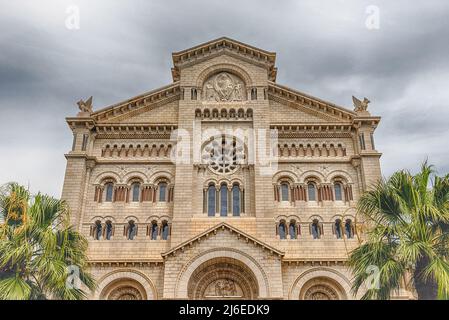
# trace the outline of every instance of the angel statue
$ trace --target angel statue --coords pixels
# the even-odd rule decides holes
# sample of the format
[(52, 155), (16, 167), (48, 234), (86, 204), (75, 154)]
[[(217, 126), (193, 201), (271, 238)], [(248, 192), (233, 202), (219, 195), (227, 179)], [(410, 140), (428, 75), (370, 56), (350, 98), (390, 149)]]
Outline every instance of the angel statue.
[(353, 96), (352, 97), (355, 109), (353, 110), (357, 112), (360, 111), (367, 111), (368, 104), (370, 103), (370, 100), (369, 100), (365, 97), (363, 101), (360, 100)]
[(79, 113), (86, 113), (90, 114), (93, 112), (92, 107), (92, 103), (93, 97), (91, 96), (85, 103), (82, 99), (79, 101), (77, 103), (81, 112)]

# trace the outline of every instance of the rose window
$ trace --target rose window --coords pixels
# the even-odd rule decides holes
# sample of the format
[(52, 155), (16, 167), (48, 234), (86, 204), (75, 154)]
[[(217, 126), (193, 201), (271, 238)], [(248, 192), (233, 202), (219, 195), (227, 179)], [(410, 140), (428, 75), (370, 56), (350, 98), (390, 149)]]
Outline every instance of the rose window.
[(244, 149), (242, 144), (238, 143), (236, 139), (223, 136), (223, 137), (214, 138), (214, 139), (207, 143), (203, 150), (203, 155), (202, 157), (203, 163), (208, 164), (210, 169), (214, 172), (220, 174), (227, 174), (235, 172), (238, 167), (238, 165), (242, 163), (244, 159)]

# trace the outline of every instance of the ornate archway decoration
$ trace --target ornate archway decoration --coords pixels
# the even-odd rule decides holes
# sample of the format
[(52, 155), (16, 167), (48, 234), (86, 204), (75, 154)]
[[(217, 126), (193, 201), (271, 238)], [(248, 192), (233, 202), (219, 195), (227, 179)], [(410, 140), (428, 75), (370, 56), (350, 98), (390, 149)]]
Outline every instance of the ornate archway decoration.
[(120, 269), (107, 274), (102, 277), (98, 280), (98, 286), (93, 299), (104, 300), (157, 300), (157, 292), (155, 287), (151, 280), (145, 275), (139, 271), (130, 269)]
[(205, 262), (196, 269), (190, 278), (188, 284), (188, 298), (196, 300), (209, 299), (254, 299), (258, 297), (258, 284), (252, 271), (240, 261), (230, 258), (216, 258)]
[(322, 267), (310, 269), (304, 272), (295, 280), (290, 289), (288, 298), (292, 300), (302, 299), (314, 299), (343, 300), (354, 298), (350, 295), (351, 289), (350, 280), (341, 273), (333, 269)]
[[(214, 249), (205, 252), (192, 259), (179, 274), (176, 284), (174, 298), (180, 298), (187, 299), (188, 297), (189, 282), (191, 278), (195, 273), (196, 270), (206, 262), (213, 263), (214, 259), (220, 258), (221, 259), (229, 258), (233, 261), (238, 261), (237, 265), (244, 266), (245, 270), (250, 271), (246, 274), (252, 274), (253, 283), (257, 283), (257, 297), (262, 298), (266, 298), (270, 296), (269, 284), (267, 276), (259, 264), (253, 258), (238, 250), (232, 249)], [(238, 285), (243, 286), (243, 283)], [(235, 280), (232, 277), (231, 280)], [(255, 289), (256, 285), (253, 286)]]

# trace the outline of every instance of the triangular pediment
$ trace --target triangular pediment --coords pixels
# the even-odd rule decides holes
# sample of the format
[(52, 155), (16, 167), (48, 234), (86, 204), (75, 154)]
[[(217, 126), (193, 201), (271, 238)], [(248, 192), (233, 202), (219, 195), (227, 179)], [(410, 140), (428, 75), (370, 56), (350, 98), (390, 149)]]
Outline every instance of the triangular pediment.
[(179, 73), (180, 68), (188, 65), (195, 64), (222, 54), (228, 54), (258, 65), (266, 68), (268, 73), (268, 78), (272, 81), (276, 81), (277, 69), (275, 66), (276, 53), (267, 51), (226, 37), (223, 37), (177, 52), (172, 53), (173, 62), (172, 75), (174, 81), (179, 81), (180, 71)]
[(129, 99), (107, 107), (92, 113), (91, 117), (98, 123), (138, 123), (143, 122), (148, 123), (149, 117), (152, 117), (151, 112), (154, 111), (154, 123), (162, 123), (160, 119), (157, 121), (157, 113), (164, 112), (163, 108), (167, 106), (167, 111), (175, 111), (177, 103), (180, 99), (181, 91), (178, 83), (173, 83), (173, 84), (151, 91)]
[(310, 123), (332, 122), (333, 123), (350, 123), (358, 114), (348, 109), (293, 89), (270, 82), (268, 88), (268, 98), (270, 102), (271, 114), (272, 123), (282, 123), (284, 119), (289, 119), (288, 122)]
[(284, 256), (284, 252), (277, 249), (240, 230), (239, 229), (224, 222), (222, 222), (211, 228), (195, 236), (188, 240), (181, 243), (162, 254), (163, 257), (166, 257), (170, 255), (175, 253), (180, 250), (183, 251), (187, 247), (194, 245), (200, 241), (206, 241), (212, 235), (216, 234), (220, 232), (229, 231), (242, 241), (249, 242), (259, 246), (265, 250), (267, 250), (271, 253), (281, 256)]

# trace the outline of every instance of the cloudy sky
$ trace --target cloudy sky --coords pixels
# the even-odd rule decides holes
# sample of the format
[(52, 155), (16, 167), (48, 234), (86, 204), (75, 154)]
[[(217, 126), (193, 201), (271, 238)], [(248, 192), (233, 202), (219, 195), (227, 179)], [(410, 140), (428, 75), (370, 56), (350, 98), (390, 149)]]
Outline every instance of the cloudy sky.
[[(277, 82), (344, 106), (352, 107), (351, 95), (370, 97), (370, 112), (383, 117), (376, 136), (376, 148), (383, 152), (382, 163), (383, 174), (387, 176), (397, 169), (406, 168), (414, 171), (427, 156), (441, 174), (449, 172), (449, 40), (449, 1), (424, 0), (418, 4), (403, 0), (388, 1), (300, 0), (265, 1), (261, 0), (191, 1), (152, 0), (148, 1), (75, 1), (0, 0), (0, 184), (16, 181), (55, 196), (60, 196), (65, 168), (64, 154), (71, 148), (71, 134), (63, 118), (77, 114), (76, 100), (93, 95), (95, 110), (171, 82), (171, 53), (223, 36), (229, 37), (277, 53), (278, 78)], [(79, 9), (79, 29), (73, 29), (73, 20), (68, 16), (75, 11), (71, 5)], [(375, 20), (377, 8), (379, 20)]]

